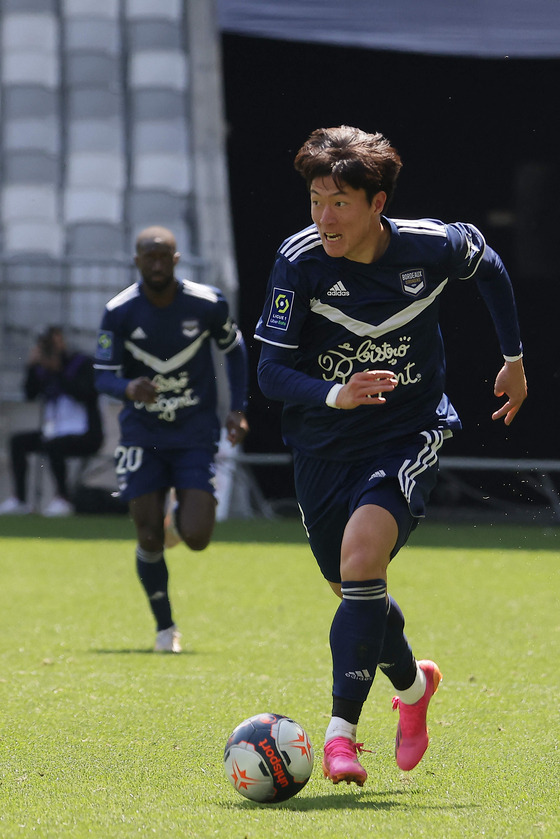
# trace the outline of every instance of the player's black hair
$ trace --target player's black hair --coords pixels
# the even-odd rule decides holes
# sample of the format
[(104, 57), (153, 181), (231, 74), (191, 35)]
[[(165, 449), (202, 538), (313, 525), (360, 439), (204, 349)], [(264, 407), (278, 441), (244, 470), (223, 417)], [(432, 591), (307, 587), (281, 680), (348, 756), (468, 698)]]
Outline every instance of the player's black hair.
[(315, 129), (299, 150), (294, 161), (295, 169), (305, 180), (309, 189), (314, 178), (331, 176), (338, 188), (344, 183), (355, 189), (365, 189), (367, 200), (371, 203), (375, 194), (383, 190), (387, 194), (387, 205), (394, 192), (396, 183), (402, 164), (400, 156), (387, 139), (380, 133), (369, 134), (357, 128), (343, 125), (337, 127)]

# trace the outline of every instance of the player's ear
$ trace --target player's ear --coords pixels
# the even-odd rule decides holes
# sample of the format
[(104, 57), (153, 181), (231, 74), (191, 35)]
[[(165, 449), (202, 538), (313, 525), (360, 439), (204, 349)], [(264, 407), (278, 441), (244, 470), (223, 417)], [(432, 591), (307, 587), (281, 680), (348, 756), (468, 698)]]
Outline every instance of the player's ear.
[(173, 264), (176, 265), (179, 261), (181, 256), (180, 252), (176, 251), (174, 254), (173, 259)]
[(385, 191), (380, 191), (374, 195), (372, 201), (372, 206), (374, 210), (378, 213), (383, 212), (387, 199), (387, 195)]

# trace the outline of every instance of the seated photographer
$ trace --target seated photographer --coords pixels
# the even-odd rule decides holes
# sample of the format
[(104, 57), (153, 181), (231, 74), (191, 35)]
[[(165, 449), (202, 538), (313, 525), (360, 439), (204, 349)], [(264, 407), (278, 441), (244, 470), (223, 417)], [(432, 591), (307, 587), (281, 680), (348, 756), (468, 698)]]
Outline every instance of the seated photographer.
[(39, 338), (29, 357), (24, 384), (25, 398), (30, 401), (39, 398), (42, 402), (42, 421), (40, 430), (16, 433), (10, 439), (10, 464), (14, 495), (0, 505), (0, 514), (27, 514), (35, 511), (27, 496), (28, 455), (38, 452), (46, 455), (54, 481), (56, 494), (43, 512), (45, 516), (65, 516), (73, 513), (73, 507), (70, 501), (67, 474), (67, 459), (71, 457), (85, 457), (95, 454), (103, 443), (102, 421), (98, 403), (98, 394), (94, 386), (92, 359), (81, 353), (68, 351), (61, 327), (50, 326)]

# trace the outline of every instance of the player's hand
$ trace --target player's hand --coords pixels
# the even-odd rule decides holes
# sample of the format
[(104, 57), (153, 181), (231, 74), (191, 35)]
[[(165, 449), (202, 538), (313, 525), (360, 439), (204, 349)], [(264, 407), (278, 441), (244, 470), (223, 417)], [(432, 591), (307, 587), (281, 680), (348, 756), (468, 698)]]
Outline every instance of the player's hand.
[(495, 396), (500, 397), (507, 395), (508, 401), (499, 409), (492, 414), (492, 419), (496, 420), (504, 417), (504, 422), (506, 426), (510, 425), (520, 408), (527, 395), (527, 385), (524, 371), (523, 360), (519, 359), (518, 361), (512, 362), (506, 362), (498, 374), (495, 382), (494, 391)]
[(148, 377), (140, 377), (130, 381), (126, 387), (125, 394), (130, 401), (135, 401), (150, 404), (155, 402), (157, 397), (157, 389), (153, 382)]
[(226, 418), (225, 424), (227, 432), (227, 439), (233, 446), (242, 443), (249, 431), (249, 426), (246, 418), (243, 412), (239, 411), (230, 411)]
[(373, 370), (371, 371), (364, 371), (353, 374), (346, 384), (341, 388), (337, 395), (336, 402), (337, 408), (346, 409), (352, 409), (360, 405), (377, 405), (385, 403), (386, 399), (381, 394), (393, 391), (398, 382), (394, 372), (385, 370)]

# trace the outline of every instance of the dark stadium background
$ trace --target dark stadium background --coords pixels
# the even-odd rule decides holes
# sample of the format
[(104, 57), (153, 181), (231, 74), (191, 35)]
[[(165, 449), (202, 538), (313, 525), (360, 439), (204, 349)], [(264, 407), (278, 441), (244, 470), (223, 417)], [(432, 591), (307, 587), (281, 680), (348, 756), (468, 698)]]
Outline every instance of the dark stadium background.
[[(384, 133), (398, 149), (405, 164), (389, 213), (397, 217), (430, 217), (474, 222), (504, 259), (514, 284), (519, 310), (530, 396), (509, 431), (489, 418), (498, 403), (491, 390), (501, 359), (488, 314), (473, 285), (457, 285), (444, 295), (442, 318), (448, 358), (448, 391), (463, 420), (464, 431), (446, 445), (446, 456), (559, 458), (557, 432), (560, 395), (558, 320), (560, 293), (556, 237), (560, 228), (560, 170), (554, 108), (560, 88), (560, 62), (556, 60), (495, 60), (429, 56), (280, 41), (224, 34), (222, 48), (231, 202), (240, 288), (238, 306), (240, 324), (249, 347), (252, 375), (250, 409), (252, 432), (246, 444), (247, 451), (281, 452), (280, 406), (263, 399), (254, 376), (260, 348), (252, 337), (276, 248), (284, 237), (309, 223), (308, 200), (303, 182), (291, 166), (295, 152), (314, 127), (345, 123)], [(266, 491), (278, 497), (289, 490), (290, 476), (276, 469), (258, 476)]]

